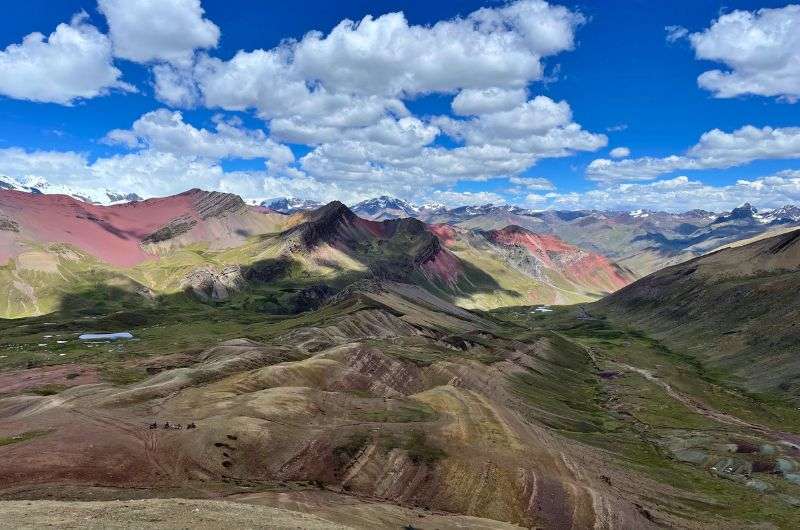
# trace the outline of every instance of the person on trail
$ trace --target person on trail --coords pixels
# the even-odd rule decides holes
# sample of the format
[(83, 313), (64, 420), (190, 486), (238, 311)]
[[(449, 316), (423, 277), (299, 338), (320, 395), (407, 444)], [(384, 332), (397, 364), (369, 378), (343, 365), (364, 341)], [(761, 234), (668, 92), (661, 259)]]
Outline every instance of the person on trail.
[(170, 429), (170, 426), (169, 422), (165, 422), (164, 426), (162, 427), (165, 429)]
[(149, 425), (149, 429), (156, 429), (158, 428), (158, 424), (155, 422), (154, 422)]
[(187, 429), (194, 429), (196, 428), (196, 424), (194, 422), (190, 422), (192, 423), (187, 424)]

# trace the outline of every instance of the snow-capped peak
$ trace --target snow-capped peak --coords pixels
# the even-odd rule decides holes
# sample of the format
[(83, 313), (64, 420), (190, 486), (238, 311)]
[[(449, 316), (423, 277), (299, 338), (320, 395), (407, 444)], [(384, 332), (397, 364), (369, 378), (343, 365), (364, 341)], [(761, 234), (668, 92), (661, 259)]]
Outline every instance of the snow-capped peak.
[(375, 219), (384, 219), (406, 217), (413, 217), (418, 214), (419, 208), (401, 199), (384, 195), (376, 198), (368, 199), (353, 205), (352, 211), (358, 215), (366, 218)]
[(638, 210), (633, 210), (629, 212), (629, 216), (636, 218), (646, 218), (650, 216), (650, 214), (648, 211), (641, 209), (636, 209)]
[(134, 193), (122, 193), (107, 189), (78, 188), (61, 184), (52, 184), (40, 177), (31, 177), (21, 180), (6, 176), (0, 176), (0, 190), (5, 189), (35, 194), (51, 194), (66, 195), (81, 201), (94, 204), (109, 205), (138, 201), (142, 198)]
[(260, 205), (275, 211), (283, 213), (293, 213), (302, 210), (311, 210), (319, 208), (322, 204), (314, 200), (304, 199), (293, 197), (280, 197), (276, 198), (266, 199), (260, 202)]

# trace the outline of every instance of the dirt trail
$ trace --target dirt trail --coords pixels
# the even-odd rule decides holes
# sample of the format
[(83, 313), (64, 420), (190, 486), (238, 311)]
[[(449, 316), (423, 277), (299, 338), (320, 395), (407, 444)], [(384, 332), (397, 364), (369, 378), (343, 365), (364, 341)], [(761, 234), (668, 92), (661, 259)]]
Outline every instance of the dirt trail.
[[(668, 396), (696, 413), (720, 423), (748, 429), (769, 437), (780, 443), (788, 443), (794, 445), (800, 444), (800, 436), (795, 434), (777, 431), (760, 424), (747, 421), (727, 413), (719, 411), (701, 402), (678, 391), (667, 382), (657, 376), (650, 370), (619, 362), (605, 361), (609, 365), (630, 372), (637, 373), (649, 381), (661, 387)], [(591, 348), (586, 348), (587, 352), (596, 366), (597, 360)]]

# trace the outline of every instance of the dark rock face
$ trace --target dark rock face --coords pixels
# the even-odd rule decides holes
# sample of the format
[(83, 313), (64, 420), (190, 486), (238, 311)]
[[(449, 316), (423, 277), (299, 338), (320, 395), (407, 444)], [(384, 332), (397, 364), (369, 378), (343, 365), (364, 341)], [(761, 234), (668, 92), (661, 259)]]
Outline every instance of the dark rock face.
[(320, 284), (305, 288), (298, 292), (294, 302), (294, 312), (301, 312), (316, 309), (322, 306), (335, 292), (330, 287), (324, 284)]
[(340, 201), (333, 201), (316, 211), (313, 216), (306, 224), (302, 225), (302, 241), (306, 248), (312, 248), (323, 242), (333, 243), (338, 239), (340, 228), (344, 225), (351, 224), (359, 218), (348, 208)]
[(418, 267), (423, 265), (434, 259), (439, 252), (443, 250), (441, 244), (437, 237), (431, 235), (428, 242), (424, 244), (413, 258), (414, 265)]
[(197, 215), (203, 220), (222, 216), (239, 211), (246, 207), (245, 203), (238, 195), (216, 192), (204, 192), (195, 204)]
[(280, 259), (278, 260), (256, 263), (248, 267), (244, 272), (244, 278), (249, 282), (259, 282), (266, 283), (271, 282), (285, 275), (289, 270), (292, 264), (290, 260), (286, 259)]
[(171, 221), (166, 225), (145, 237), (142, 241), (143, 243), (150, 244), (166, 241), (179, 236), (190, 231), (197, 223), (197, 221), (191, 218), (181, 217)]
[(0, 215), (0, 231), (19, 232), (19, 224), (15, 221), (9, 218)]

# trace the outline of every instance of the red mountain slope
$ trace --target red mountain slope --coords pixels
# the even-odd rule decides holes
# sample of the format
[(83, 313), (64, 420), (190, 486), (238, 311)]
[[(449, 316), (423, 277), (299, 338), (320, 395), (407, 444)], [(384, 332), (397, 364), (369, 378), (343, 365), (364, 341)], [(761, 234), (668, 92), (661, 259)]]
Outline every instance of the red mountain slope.
[(511, 225), (500, 230), (484, 232), (485, 237), (494, 244), (502, 247), (523, 248), (544, 267), (558, 271), (568, 280), (578, 285), (612, 293), (634, 280), (632, 273), (602, 256), (571, 245), (552, 235), (537, 234), (518, 226)]
[(0, 265), (26, 249), (27, 242), (42, 243), (66, 243), (77, 247), (111, 264), (124, 267), (135, 265), (147, 259), (167, 242), (177, 240), (181, 243), (204, 240), (214, 240), (223, 247), (228, 242), (241, 241), (248, 235), (285, 220), (285, 216), (248, 207), (237, 196), (195, 189), (173, 196), (111, 206), (92, 205), (63, 195), (43, 195), (4, 190), (0, 190)]

